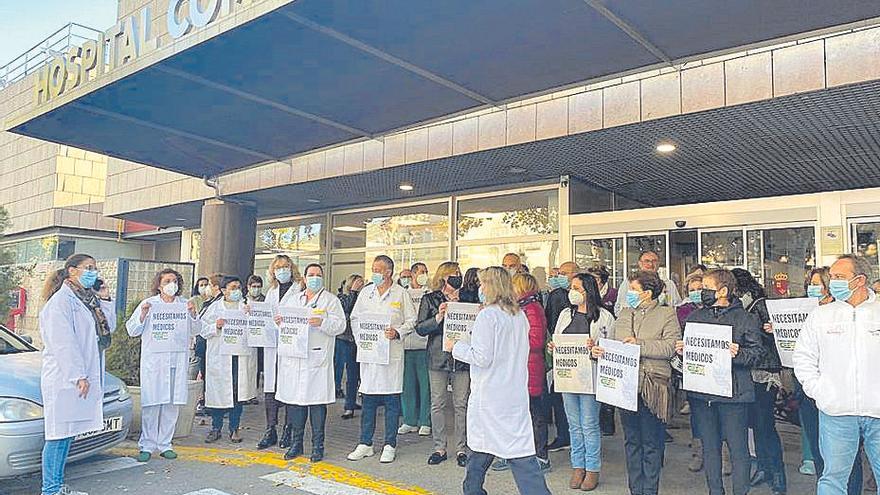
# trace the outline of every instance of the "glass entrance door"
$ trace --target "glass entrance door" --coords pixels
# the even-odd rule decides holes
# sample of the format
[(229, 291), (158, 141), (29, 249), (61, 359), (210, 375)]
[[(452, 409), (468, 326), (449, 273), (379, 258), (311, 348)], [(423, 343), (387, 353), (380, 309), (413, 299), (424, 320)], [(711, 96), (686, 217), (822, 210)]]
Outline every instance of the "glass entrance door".
[(638, 260), (642, 252), (651, 250), (657, 253), (660, 259), (660, 275), (667, 278), (669, 257), (668, 246), (668, 234), (663, 232), (620, 234), (597, 237), (583, 237), (574, 239), (575, 262), (583, 269), (603, 264), (610, 272), (614, 287), (619, 287), (629, 274), (638, 270)]

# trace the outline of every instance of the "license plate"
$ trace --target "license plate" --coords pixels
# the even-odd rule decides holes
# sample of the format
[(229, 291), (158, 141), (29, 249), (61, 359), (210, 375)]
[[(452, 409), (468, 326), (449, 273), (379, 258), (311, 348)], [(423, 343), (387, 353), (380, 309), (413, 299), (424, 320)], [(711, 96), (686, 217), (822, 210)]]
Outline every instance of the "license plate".
[(104, 418), (104, 425), (102, 430), (97, 430), (90, 432), (82, 433), (76, 436), (74, 440), (79, 440), (99, 435), (106, 432), (112, 432), (121, 431), (123, 427), (123, 418), (121, 417)]

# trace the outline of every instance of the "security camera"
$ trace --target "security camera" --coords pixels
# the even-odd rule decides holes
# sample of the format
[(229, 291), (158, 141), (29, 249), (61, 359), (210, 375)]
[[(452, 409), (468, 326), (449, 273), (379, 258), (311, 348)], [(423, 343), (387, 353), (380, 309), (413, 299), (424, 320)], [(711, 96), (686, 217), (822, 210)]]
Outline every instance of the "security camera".
[(684, 220), (679, 220), (675, 221), (676, 228), (683, 228), (686, 226), (687, 222)]
[(565, 188), (569, 186), (570, 178), (568, 175), (564, 175), (560, 177), (560, 187)]

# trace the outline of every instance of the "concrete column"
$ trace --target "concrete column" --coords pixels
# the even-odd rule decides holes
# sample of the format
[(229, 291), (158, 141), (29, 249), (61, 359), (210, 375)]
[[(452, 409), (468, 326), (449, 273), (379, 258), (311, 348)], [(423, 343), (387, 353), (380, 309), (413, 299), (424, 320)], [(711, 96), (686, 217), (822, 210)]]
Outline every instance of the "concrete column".
[(253, 271), (254, 263), (256, 232), (256, 208), (251, 205), (227, 202), (220, 200), (212, 199), (206, 201), (202, 208), (201, 233), (199, 252), (199, 274), (206, 276), (217, 272), (241, 277), (243, 282)]

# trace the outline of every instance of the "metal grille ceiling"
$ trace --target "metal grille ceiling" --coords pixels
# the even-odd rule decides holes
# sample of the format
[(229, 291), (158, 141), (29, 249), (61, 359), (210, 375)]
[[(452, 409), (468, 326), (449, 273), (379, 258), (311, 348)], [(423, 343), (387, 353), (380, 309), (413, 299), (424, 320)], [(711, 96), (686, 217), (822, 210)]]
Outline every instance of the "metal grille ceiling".
[(433, 0), (390, 0), (379, 2), (348, 0), (298, 0), (83, 96), (73, 102), (17, 126), (11, 131), (195, 176), (214, 175), (365, 136), (375, 136), (473, 108), (490, 105), (577, 82), (790, 35), (880, 16), (880, 2), (860, 0), (665, 0), (629, 0), (623, 3), (599, 0), (492, 0), (437, 2)]
[[(880, 187), (880, 80), (653, 121), (370, 172), (240, 194), (232, 198), (257, 202), (260, 217), (300, 214), (314, 211), (446, 194), (477, 188), (517, 185), (569, 175), (650, 206), (659, 206), (873, 187)], [(190, 218), (190, 225), (198, 224), (197, 203), (131, 214), (130, 218), (153, 223), (162, 218), (168, 225), (181, 224), (173, 218)], [(656, 144), (666, 141), (674, 142), (679, 148), (668, 156), (655, 153)], [(397, 188), (402, 181), (414, 184), (416, 189), (408, 194)], [(525, 173), (510, 174), (510, 167), (525, 169)]]

